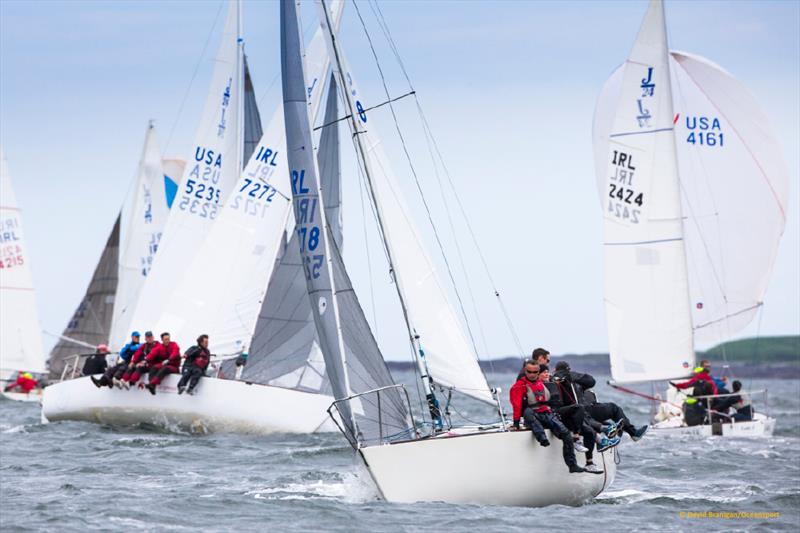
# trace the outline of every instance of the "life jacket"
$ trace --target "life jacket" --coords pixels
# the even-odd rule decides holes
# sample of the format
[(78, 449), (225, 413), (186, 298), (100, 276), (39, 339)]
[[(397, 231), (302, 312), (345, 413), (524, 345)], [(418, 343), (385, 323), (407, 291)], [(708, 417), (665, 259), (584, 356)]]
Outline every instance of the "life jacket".
[(550, 393), (547, 387), (546, 388), (542, 382), (539, 382), (540, 388), (539, 386), (535, 392), (532, 385), (526, 385), (527, 388), (526, 395), (527, 406), (532, 408), (537, 412), (546, 412), (551, 410), (547, 403), (550, 398)]

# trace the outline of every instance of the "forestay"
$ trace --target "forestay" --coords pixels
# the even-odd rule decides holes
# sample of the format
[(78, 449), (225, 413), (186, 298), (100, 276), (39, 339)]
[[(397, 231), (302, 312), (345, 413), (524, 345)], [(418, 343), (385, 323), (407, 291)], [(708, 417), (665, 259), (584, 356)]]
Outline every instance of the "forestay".
[[(719, 66), (702, 57), (672, 51), (670, 62), (681, 192), (692, 314), (695, 338), (699, 342), (722, 342), (751, 322), (763, 300), (785, 223), (785, 211), (788, 200), (788, 172), (778, 143), (759, 105), (743, 85)], [(602, 146), (612, 127), (613, 111), (622, 86), (622, 67), (608, 80), (598, 101), (594, 130), (597, 164), (604, 167), (605, 151)], [(598, 174), (601, 191), (606, 187), (604, 174)]]
[(597, 109), (597, 123), (612, 123), (610, 130), (596, 130), (597, 171), (604, 211), (605, 293), (612, 375), (619, 382), (665, 379), (686, 375), (694, 363), (693, 343), (675, 140), (673, 132), (672, 99), (668, 66), (666, 29), (662, 2), (654, 0), (650, 5), (629, 58), (622, 68), (620, 89), (611, 110)]
[[(419, 337), (419, 345), (424, 352), (430, 374), (435, 382), (445, 387), (452, 387), (470, 396), (491, 404), (495, 403), (484, 375), (477, 362), (477, 356), (467, 339), (461, 322), (448, 301), (445, 289), (440, 282), (434, 265), (413, 222), (399, 186), (373, 126), (368, 123), (368, 115), (355, 79), (340, 48), (340, 66), (344, 72), (345, 90), (351, 95), (352, 113), (359, 128), (358, 136), (365, 149), (365, 164), (372, 179), (376, 205), (384, 222), (384, 240), (391, 253), (398, 285), (403, 292), (411, 327)], [(333, 55), (333, 44), (327, 28), (325, 32), (329, 55)], [(318, 10), (324, 5), (317, 2)]]
[[(152, 328), (169, 330), (179, 342), (191, 342), (200, 332), (210, 335), (212, 348), (217, 355), (230, 355), (250, 351), (250, 342), (280, 248), (281, 241), (290, 213), (290, 189), (285, 157), (285, 134), (283, 111), (278, 107), (226, 203), (202, 242), (180, 263), (181, 276), (161, 297), (162, 306), (151, 317)], [(329, 66), (323, 40), (318, 31), (308, 50), (307, 63), (314, 76), (322, 80)], [(312, 83), (307, 88), (310, 99), (310, 111), (314, 116), (318, 112), (324, 87), (324, 83)], [(335, 15), (340, 17), (343, 4), (339, 3)]]
[[(322, 196), (319, 189), (317, 164), (314, 157), (310, 122), (307, 108), (305, 79), (301, 51), (301, 37), (294, 0), (283, 0), (281, 4), (281, 57), (283, 94), (288, 160), (291, 177), (293, 207), (301, 261), (304, 265), (307, 290), (321, 349), (335, 399), (339, 399), (385, 386), (392, 386), (393, 382), (344, 268), (341, 256), (327, 222)], [(397, 389), (389, 389), (380, 396), (383, 403), (379, 406), (375, 395), (365, 395), (353, 402), (340, 402), (341, 421), (352, 443), (378, 440), (383, 435), (408, 431), (408, 415)]]
[(25, 242), (21, 214), (12, 185), (4, 152), (0, 149), (0, 318), (0, 379), (6, 379), (13, 371), (25, 371), (38, 373), (45, 371), (45, 355), (43, 350), (41, 332), (31, 271), (29, 250)]
[(140, 290), (152, 266), (169, 212), (162, 160), (156, 137), (155, 128), (151, 122), (146, 133), (144, 147), (133, 186), (122, 209), (122, 218), (123, 224), (120, 230), (119, 267), (118, 282), (114, 305), (110, 339), (113, 349), (119, 349), (130, 333), (127, 322), (124, 318), (136, 304)]
[[(187, 262), (193, 258), (240, 176), (243, 145), (242, 100), (242, 83), (243, 75), (238, 3), (232, 0), (216, 58), (209, 91), (192, 150), (162, 235), (160, 250), (153, 263), (153, 267), (144, 284), (135, 310), (127, 324), (134, 327), (148, 329), (177, 327), (181, 325), (156, 322), (169, 294), (185, 275)], [(218, 280), (204, 279), (194, 290), (201, 291)]]

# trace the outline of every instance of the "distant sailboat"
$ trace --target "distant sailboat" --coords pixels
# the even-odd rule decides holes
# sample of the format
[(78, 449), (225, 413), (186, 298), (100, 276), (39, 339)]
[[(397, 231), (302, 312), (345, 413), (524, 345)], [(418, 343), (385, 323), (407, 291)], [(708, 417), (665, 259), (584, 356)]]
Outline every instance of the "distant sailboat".
[[(181, 273), (175, 284), (160, 295), (161, 306), (146, 327), (157, 331), (168, 329), (181, 344), (201, 332), (210, 334), (212, 349), (234, 356), (249, 352), (248, 362), (239, 381), (233, 359), (224, 362), (219, 377), (207, 376), (193, 397), (179, 397), (174, 386), (178, 376), (170, 376), (159, 388), (156, 398), (144, 391), (98, 390), (84, 379), (52, 386), (46, 395), (43, 412), (49, 420), (85, 419), (120, 425), (150, 422), (202, 431), (276, 432), (312, 432), (328, 424), (326, 408), (333, 399), (325, 394), (329, 388), (315, 336), (304, 287), (302, 265), (286, 242), (288, 233), (294, 234), (293, 224), (288, 225), (290, 185), (286, 168), (283, 112), (278, 109), (224, 205), (195, 250), (186, 250), (186, 259), (177, 265), (156, 261), (154, 273), (169, 267)], [(323, 33), (319, 29), (307, 50), (305, 61), (313, 75), (307, 88), (312, 115), (321, 108), (322, 94), (328, 94), (324, 121), (337, 119), (336, 84), (325, 81), (329, 66)], [(333, 214), (337, 219), (340, 200), (338, 145), (337, 130), (328, 128), (321, 136), (319, 151), (326, 185), (329, 189)], [(337, 1), (331, 16), (338, 21), (343, 4)], [(302, 292), (295, 290), (299, 278)], [(277, 407), (291, 404), (292, 410)]]
[[(661, 0), (652, 0), (628, 61), (611, 76), (598, 99), (593, 128), (597, 177), (604, 212), (606, 285), (605, 289), (612, 376), (616, 383), (667, 380), (689, 375), (695, 365), (694, 342), (726, 340), (750, 322), (762, 304), (784, 226), (788, 192), (788, 174), (779, 147), (757, 102), (736, 78), (704, 58), (668, 50), (664, 9)], [(755, 421), (720, 425), (714, 432), (728, 434), (770, 434), (775, 421), (757, 412)], [(685, 430), (712, 434), (711, 424)], [(681, 417), (667, 425), (681, 427)]]
[(16, 378), (18, 372), (29, 372), (39, 379), (46, 372), (40, 325), (30, 265), (31, 258), (25, 241), (21, 214), (12, 185), (7, 163), (4, 152), (0, 148), (0, 318), (0, 395), (16, 400), (27, 401), (39, 401), (42, 390), (38, 388), (30, 393), (14, 392), (3, 392), (6, 386)]
[[(373, 130), (365, 128), (368, 116), (329, 19), (325, 0), (317, 3), (335, 73), (347, 111), (358, 163), (363, 172), (409, 335), (409, 345), (418, 364), (432, 425), (416, 424), (404, 387), (394, 382), (357, 297), (338, 248), (319, 180), (320, 173), (313, 156), (311, 129), (305, 92), (305, 73), (302, 61), (302, 42), (295, 1), (281, 1), (281, 55), (287, 144), (298, 249), (305, 268), (306, 289), (335, 402), (330, 411), (346, 438), (362, 458), (383, 497), (393, 502), (436, 501), (459, 503), (539, 506), (556, 503), (578, 504), (600, 493), (615, 477), (615, 465), (610, 452), (601, 453), (605, 476), (569, 474), (557, 449), (539, 447), (528, 432), (509, 432), (502, 421), (494, 425), (451, 427), (439, 407), (435, 392), (462, 393), (499, 408), (496, 397), (486, 382), (455, 315), (449, 305), (433, 267), (400, 200), (391, 173)], [(548, 479), (546, 486), (530, 486), (530, 479)], [(432, 476), (431, 472), (448, 472), (445, 476)]]

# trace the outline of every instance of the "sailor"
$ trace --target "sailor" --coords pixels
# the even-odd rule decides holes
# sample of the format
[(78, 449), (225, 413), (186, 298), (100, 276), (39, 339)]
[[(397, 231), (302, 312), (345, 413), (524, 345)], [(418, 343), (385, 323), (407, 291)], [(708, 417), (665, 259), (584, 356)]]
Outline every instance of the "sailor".
[(131, 335), (131, 341), (124, 346), (120, 351), (119, 356), (119, 360), (116, 365), (109, 367), (100, 379), (91, 378), (92, 382), (98, 387), (106, 386), (113, 388), (115, 379), (119, 380), (123, 375), (129, 364), (131, 359), (136, 351), (141, 345), (139, 341), (140, 335), (138, 331), (133, 331)]
[(19, 371), (16, 380), (5, 387), (5, 392), (16, 392), (29, 393), (33, 390), (38, 387), (38, 383), (31, 373), (22, 371)]
[(513, 430), (519, 430), (520, 418), (524, 418), (526, 423), (539, 443), (545, 447), (551, 445), (543, 429), (550, 429), (553, 434), (562, 441), (563, 458), (571, 473), (585, 472), (586, 470), (577, 464), (571, 433), (558, 418), (547, 404), (549, 394), (543, 383), (539, 380), (540, 366), (533, 360), (528, 360), (523, 367), (524, 377), (518, 379), (511, 388), (509, 394), (513, 410)]
[(186, 352), (182, 370), (182, 376), (178, 384), (178, 394), (182, 394), (185, 390), (190, 395), (194, 394), (194, 390), (200, 379), (204, 375), (210, 360), (211, 355), (208, 349), (209, 337), (205, 333), (197, 338), (197, 344), (189, 348)]
[(700, 379), (694, 383), (692, 396), (687, 398), (683, 406), (684, 410), (684, 420), (687, 426), (694, 426), (707, 423), (708, 410), (708, 398), (697, 398), (700, 397), (711, 395), (713, 388), (713, 382)]
[[(542, 365), (549, 365), (550, 361), (550, 352), (544, 348), (538, 347), (532, 351), (531, 359), (537, 364)], [(522, 368), (518, 374), (517, 378), (518, 380), (525, 377), (524, 369), (526, 362), (524, 362)]]
[[(594, 428), (588, 424), (584, 406), (576, 404), (568, 405), (564, 404), (558, 384), (551, 381), (548, 365), (540, 365), (540, 379), (551, 394), (548, 403), (554, 410), (564, 424), (573, 434), (575, 451), (579, 453), (585, 453), (586, 459), (586, 471), (592, 473), (602, 473), (602, 469), (593, 463), (593, 452), (596, 443), (599, 452), (601, 452), (620, 443), (618, 437), (610, 438), (605, 434), (596, 432)], [(582, 445), (578, 440), (582, 435), (583, 439)], [(601, 429), (603, 425), (597, 424)]]
[(715, 404), (715, 410), (727, 415), (729, 409), (732, 407), (737, 411), (731, 416), (734, 421), (749, 421), (753, 419), (753, 410), (750, 397), (747, 393), (741, 392), (742, 385), (740, 381), (736, 380), (732, 382), (733, 394), (727, 397), (719, 399), (719, 403)]
[(684, 382), (680, 383), (669, 382), (670, 385), (680, 390), (686, 389), (692, 386), (699, 381), (705, 381), (710, 383), (712, 392), (710, 393), (716, 395), (718, 392), (718, 388), (710, 373), (711, 369), (710, 361), (706, 360), (702, 360), (699, 366), (694, 369), (694, 376), (690, 379)]
[(87, 376), (104, 373), (107, 367), (107, 362), (106, 357), (110, 352), (106, 344), (101, 344), (96, 347), (96, 352), (86, 359), (82, 371), (82, 376)]
[(152, 331), (145, 331), (145, 342), (141, 344), (131, 358), (131, 360), (119, 381), (116, 381), (114, 384), (121, 388), (129, 388), (131, 384), (136, 384), (142, 374), (146, 373), (149, 369), (149, 364), (146, 359), (153, 349), (160, 345), (155, 339)]
[(146, 387), (151, 394), (155, 395), (156, 388), (168, 374), (179, 372), (181, 358), (180, 349), (177, 343), (171, 341), (169, 332), (165, 332), (160, 335), (161, 343), (150, 352), (145, 359), (149, 364), (149, 381)]

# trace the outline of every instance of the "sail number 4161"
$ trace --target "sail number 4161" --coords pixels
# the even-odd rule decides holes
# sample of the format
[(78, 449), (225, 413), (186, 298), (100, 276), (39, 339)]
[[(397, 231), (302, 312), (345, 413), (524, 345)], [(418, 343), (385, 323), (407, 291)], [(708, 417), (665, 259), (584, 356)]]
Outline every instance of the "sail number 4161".
[(687, 143), (708, 146), (724, 146), (724, 134), (715, 132), (695, 132), (693, 131), (688, 134), (686, 141)]

